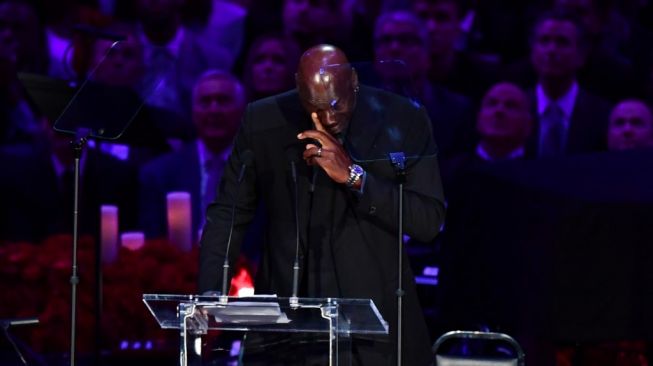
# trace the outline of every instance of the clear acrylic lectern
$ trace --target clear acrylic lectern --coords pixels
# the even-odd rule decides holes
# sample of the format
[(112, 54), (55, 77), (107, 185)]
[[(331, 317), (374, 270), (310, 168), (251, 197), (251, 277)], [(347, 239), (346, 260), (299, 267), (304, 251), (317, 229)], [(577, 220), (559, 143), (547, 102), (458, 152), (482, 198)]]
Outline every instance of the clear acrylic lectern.
[(229, 297), (225, 305), (218, 296), (144, 294), (143, 299), (146, 305), (163, 329), (180, 329), (180, 342), (179, 365), (185, 366), (201, 358), (201, 336), (210, 330), (270, 332), (275, 333), (315, 333), (327, 336), (328, 341), (324, 351), (328, 355), (329, 365), (342, 365), (341, 359), (351, 359), (346, 355), (351, 349), (342, 349), (342, 344), (349, 344), (352, 335), (382, 335), (388, 333), (388, 324), (382, 317), (372, 300), (366, 299), (314, 298), (300, 298), (296, 305), (290, 303), (288, 298), (280, 298), (272, 296)]

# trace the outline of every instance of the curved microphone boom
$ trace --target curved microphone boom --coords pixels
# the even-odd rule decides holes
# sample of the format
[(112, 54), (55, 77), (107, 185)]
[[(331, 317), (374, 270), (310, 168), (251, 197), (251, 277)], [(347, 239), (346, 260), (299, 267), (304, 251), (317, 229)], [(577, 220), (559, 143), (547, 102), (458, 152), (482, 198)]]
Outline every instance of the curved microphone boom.
[(231, 222), (223, 266), (222, 289), (219, 301), (222, 305), (228, 303), (228, 283), (229, 261), (229, 254), (235, 220), (235, 210), (240, 187), (242, 181), (247, 167), (253, 162), (253, 152), (250, 150), (245, 150), (241, 155), (241, 165), (237, 181), (236, 191), (232, 198)]

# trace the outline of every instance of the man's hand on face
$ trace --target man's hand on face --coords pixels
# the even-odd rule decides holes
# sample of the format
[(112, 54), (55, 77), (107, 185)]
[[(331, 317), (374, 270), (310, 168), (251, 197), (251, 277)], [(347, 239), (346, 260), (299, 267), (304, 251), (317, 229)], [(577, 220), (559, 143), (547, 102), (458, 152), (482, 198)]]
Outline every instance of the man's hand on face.
[(346, 183), (349, 177), (349, 167), (353, 162), (339, 141), (325, 130), (319, 119), (317, 113), (313, 112), (311, 116), (316, 128), (315, 130), (308, 130), (303, 132), (298, 135), (298, 139), (302, 140), (307, 139), (311, 139), (315, 140), (321, 144), (321, 148), (311, 143), (307, 144), (303, 156), (308, 165), (316, 165), (323, 169), (332, 180), (338, 183), (342, 184)]

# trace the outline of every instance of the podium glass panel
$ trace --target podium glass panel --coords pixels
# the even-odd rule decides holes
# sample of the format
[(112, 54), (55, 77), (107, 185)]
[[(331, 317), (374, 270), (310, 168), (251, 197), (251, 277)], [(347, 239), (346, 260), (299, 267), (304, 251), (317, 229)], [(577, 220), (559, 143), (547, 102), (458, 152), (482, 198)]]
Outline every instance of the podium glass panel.
[(180, 365), (185, 366), (201, 357), (201, 336), (211, 330), (305, 334), (323, 334), (328, 342), (324, 350), (328, 357), (329, 365), (343, 365), (349, 363), (351, 350), (349, 344), (352, 335), (381, 335), (388, 334), (388, 324), (381, 316), (373, 301), (368, 299), (308, 298), (300, 298), (296, 305), (291, 305), (288, 298), (280, 298), (272, 296), (230, 297), (226, 303), (220, 301), (218, 296), (143, 294), (143, 301), (163, 329), (180, 329)]

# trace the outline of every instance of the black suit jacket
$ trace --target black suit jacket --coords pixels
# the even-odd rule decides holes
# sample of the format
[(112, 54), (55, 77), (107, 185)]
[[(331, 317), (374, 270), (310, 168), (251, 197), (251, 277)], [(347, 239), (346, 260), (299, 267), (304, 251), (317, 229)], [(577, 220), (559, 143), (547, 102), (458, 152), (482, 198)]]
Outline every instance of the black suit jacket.
[[(391, 335), (385, 341), (394, 342), (396, 329), (397, 247), (397, 210), (398, 188), (394, 181), (395, 174), (387, 158), (387, 152), (404, 151), (409, 156), (425, 154), (430, 156), (422, 159), (408, 159), (404, 201), (404, 229), (407, 234), (426, 243), (437, 235), (444, 216), (443, 194), (429, 121), (424, 109), (399, 96), (368, 87), (361, 87), (353, 116), (346, 132), (344, 144), (350, 154), (367, 172), (363, 194), (354, 193), (342, 186), (333, 208), (334, 212), (344, 212), (341, 216), (333, 218), (332, 249), (335, 275), (338, 280), (339, 293), (333, 295), (348, 298), (371, 298), (390, 325)], [(235, 259), (247, 225), (252, 219), (258, 202), (262, 200), (267, 219), (262, 257), (256, 279), (256, 293), (274, 293), (280, 296), (290, 296), (292, 292), (292, 265), (295, 255), (295, 225), (294, 192), (290, 161), (294, 160), (297, 167), (300, 249), (303, 259), (309, 244), (309, 233), (317, 223), (309, 221), (313, 208), (311, 191), (312, 169), (301, 160), (301, 152), (304, 148), (296, 137), (299, 132), (312, 128), (310, 117), (302, 108), (296, 90), (251, 103), (248, 107), (232, 153), (222, 178), (216, 203), (210, 205), (201, 243), (199, 287), (201, 292), (220, 289), (222, 264), (224, 259), (231, 215), (231, 201), (238, 188), (238, 200), (230, 261)], [(428, 335), (416, 294), (412, 272), (404, 253), (403, 273), (404, 303), (404, 346), (405, 364), (418, 365), (431, 363)], [(247, 150), (253, 151), (254, 162), (247, 170), (241, 188), (236, 183), (242, 153)], [(307, 282), (310, 269), (302, 268), (302, 281)], [(385, 352), (393, 346), (380, 346)]]
[[(606, 151), (607, 147), (606, 139), (607, 135), (608, 121), (611, 107), (609, 103), (601, 98), (589, 93), (580, 87), (574, 106), (567, 132), (567, 141), (564, 154), (569, 155), (581, 153)], [(537, 156), (539, 143), (539, 118), (533, 127), (533, 132), (527, 145), (527, 155), (532, 157)], [(536, 107), (536, 99), (533, 91), (531, 97), (533, 102), (532, 105)], [(535, 109), (534, 115), (538, 115)]]

